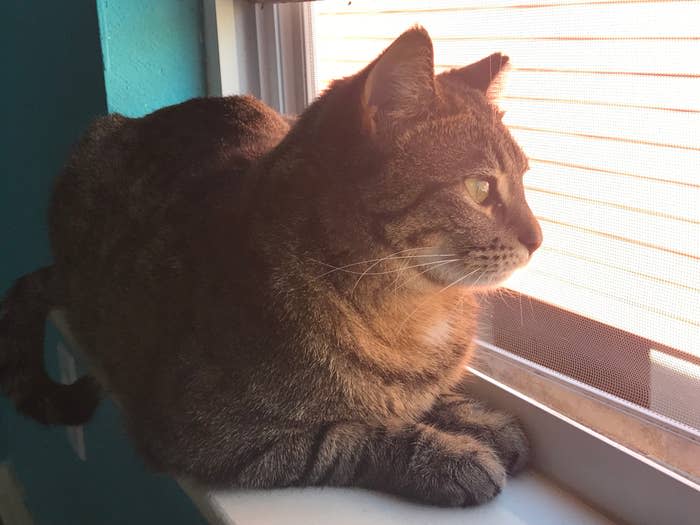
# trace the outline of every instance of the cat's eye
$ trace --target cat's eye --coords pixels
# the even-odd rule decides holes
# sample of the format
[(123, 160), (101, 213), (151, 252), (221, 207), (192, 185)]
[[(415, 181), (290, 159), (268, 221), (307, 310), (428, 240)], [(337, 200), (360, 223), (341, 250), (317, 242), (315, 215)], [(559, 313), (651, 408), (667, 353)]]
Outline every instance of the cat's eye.
[(489, 181), (477, 178), (466, 178), (464, 181), (465, 186), (470, 196), (476, 203), (481, 204), (488, 198), (490, 191), (490, 186)]

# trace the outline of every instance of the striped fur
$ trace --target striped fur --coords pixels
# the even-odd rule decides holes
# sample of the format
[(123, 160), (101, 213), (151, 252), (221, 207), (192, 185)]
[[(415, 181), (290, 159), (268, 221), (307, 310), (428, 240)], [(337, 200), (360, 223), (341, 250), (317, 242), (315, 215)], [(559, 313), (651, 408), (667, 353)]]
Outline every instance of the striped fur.
[[(476, 328), (475, 289), (494, 285), (528, 260), (542, 234), (524, 199), (521, 177), (528, 164), (487, 97), (506, 59), (499, 54), (448, 74), (434, 76), (431, 39), (422, 28), (411, 29), (357, 75), (339, 80), (293, 123), (251, 97), (195, 99), (134, 120), (114, 114), (97, 120), (80, 141), (55, 186), (49, 219), (55, 266), (24, 278), (4, 301), (0, 355), (3, 388), (26, 414), (54, 424), (87, 419), (96, 401), (93, 379), (62, 389), (47, 382), (39, 357), (41, 326), (49, 307), (60, 305), (102, 384), (117, 402), (132, 440), (151, 468), (216, 486), (263, 487), (316, 485), (361, 486), (440, 505), (467, 505), (485, 502), (501, 491), (507, 472), (517, 472), (527, 459), (527, 441), (511, 417), (483, 409), (460, 388)], [(464, 177), (487, 176), (495, 188), (489, 200), (477, 205), (465, 192)], [(84, 393), (73, 409), (65, 399)]]
[[(492, 412), (482, 426), (483, 411), (478, 411), (461, 427), (448, 418), (441, 422), (437, 413), (426, 417), (431, 423), (372, 425), (366, 423), (339, 421), (302, 429), (273, 429), (270, 441), (262, 442), (256, 438), (254, 453), (245, 447), (235, 462), (235, 476), (232, 480), (226, 470), (221, 481), (228, 485), (259, 488), (314, 485), (357, 486), (384, 491), (439, 505), (460, 506), (482, 503), (497, 495), (505, 483), (506, 467), (502, 458), (516, 458), (519, 467), (524, 463), (527, 453), (524, 435), (510, 417)], [(511, 434), (502, 442), (492, 444), (486, 434), (502, 432), (502, 426)], [(265, 435), (265, 428), (256, 428), (250, 432), (256, 436)], [(502, 425), (495, 425), (492, 420), (500, 417)]]

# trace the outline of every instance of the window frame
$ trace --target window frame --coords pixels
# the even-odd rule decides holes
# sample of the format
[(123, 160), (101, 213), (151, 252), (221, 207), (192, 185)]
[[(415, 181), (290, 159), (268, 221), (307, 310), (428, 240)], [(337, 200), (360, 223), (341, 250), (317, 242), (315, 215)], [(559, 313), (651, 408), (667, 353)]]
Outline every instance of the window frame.
[[(505, 410), (517, 416), (525, 427), (533, 452), (532, 466), (614, 519), (636, 524), (675, 523), (691, 523), (693, 513), (700, 508), (700, 485), (672, 471), (647, 457), (628, 448), (547, 405), (492, 377), (495, 373), (492, 367), (486, 374), (481, 368), (467, 367), (474, 378), (474, 393), (491, 406)], [(580, 391), (572, 390), (569, 384), (552, 382), (550, 375), (539, 370), (529, 370), (517, 361), (510, 361), (505, 353), (506, 359), (499, 364), (504, 376), (520, 375), (523, 383), (545, 380), (548, 399), (566, 395), (573, 404), (583, 403), (588, 400)], [(490, 360), (495, 356), (486, 354)]]
[[(614, 327), (529, 297), (524, 297), (518, 291), (503, 295), (495, 294), (486, 297), (482, 302), (485, 329), (476, 342), (478, 346), (476, 368), (529, 396), (555, 407), (564, 415), (580, 422), (636, 452), (641, 453), (696, 482), (700, 483), (700, 431), (677, 421), (654, 410), (653, 378), (655, 365), (651, 356), (651, 348), (673, 358), (681, 352)], [(510, 332), (521, 332), (528, 338), (530, 353), (514, 347), (503, 334), (505, 326)], [(637, 382), (630, 380), (628, 369), (646, 369), (647, 389), (642, 393), (632, 391)], [(532, 378), (528, 380), (494, 363), (505, 360), (528, 370)], [(592, 361), (588, 347), (593, 339), (602, 350), (598, 361)], [(566, 386), (565, 390), (536, 383), (534, 375), (545, 377), (552, 383)], [(594, 337), (571, 337), (576, 327), (586, 326)], [(622, 340), (625, 351), (614, 360), (608, 358), (609, 353), (618, 351)], [(566, 347), (557, 346), (561, 334), (568, 334)], [(547, 357), (553, 353), (558, 357), (557, 362), (547, 362)], [(684, 361), (697, 365), (698, 359), (691, 356)], [(631, 423), (637, 432), (622, 432), (621, 428), (629, 430)], [(585, 373), (595, 372), (593, 380)], [(670, 448), (672, 443), (680, 449)]]
[[(671, 422), (661, 427), (643, 410), (497, 348), (485, 341), (478, 340), (476, 348), (474, 364), (467, 368), (473, 377), (474, 391), (492, 406), (508, 410), (518, 416), (530, 434), (533, 447), (533, 467), (558, 482), (610, 516), (632, 523), (660, 523), (652, 520), (659, 516), (669, 523), (689, 523), (692, 516), (700, 514), (700, 479), (692, 480), (647, 457), (652, 451), (636, 445), (625, 446), (590, 427), (592, 417), (604, 417), (611, 425), (627, 428), (632, 422), (652, 433), (665, 433), (666, 446), (683, 446), (700, 453), (700, 443)], [(207, 68), (211, 95), (251, 93), (282, 113), (289, 114), (300, 112), (311, 100), (313, 76), (307, 73), (313, 65), (309, 5), (296, 2), (276, 3), (272, 2), (254, 3), (244, 0), (203, 0), (205, 12), (205, 41), (208, 59)], [(254, 54), (245, 55), (246, 60), (240, 60), (240, 51), (253, 38), (255, 42)], [(240, 27), (241, 22), (255, 20), (253, 37)], [(546, 405), (539, 399), (544, 389), (548, 400), (565, 399), (565, 403)], [(222, 80), (232, 75), (226, 68), (234, 68), (234, 77), (248, 80), (227, 84)], [(564, 405), (579, 408), (578, 412), (566, 409)], [(216, 78), (220, 78), (222, 87), (217, 88)], [(302, 74), (288, 74), (301, 68)], [(583, 407), (589, 412), (586, 418), (582, 414)], [(231, 50), (231, 41), (238, 54)]]
[[(307, 45), (311, 34), (310, 25), (309, 6), (298, 2), (281, 3), (267, 2), (263, 3), (244, 0), (203, 0), (204, 37), (208, 94), (212, 96), (223, 96), (233, 94), (249, 94), (258, 98), (282, 114), (291, 115), (300, 113), (311, 102), (313, 77), (306, 74), (313, 65), (313, 58), (310, 53), (311, 46)], [(284, 72), (302, 70), (304, 75), (289, 75)]]

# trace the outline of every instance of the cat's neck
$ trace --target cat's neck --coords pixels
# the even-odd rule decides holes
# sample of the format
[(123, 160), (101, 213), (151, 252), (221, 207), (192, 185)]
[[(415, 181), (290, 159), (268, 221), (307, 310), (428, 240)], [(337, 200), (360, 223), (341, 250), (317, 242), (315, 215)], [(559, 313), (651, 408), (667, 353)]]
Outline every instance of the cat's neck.
[(441, 348), (456, 338), (462, 339), (475, 320), (477, 313), (477, 307), (472, 295), (468, 290), (458, 287), (448, 289), (425, 280), (402, 292), (390, 292), (378, 297), (368, 298), (360, 304), (355, 303), (356, 311), (359, 305), (363, 310), (361, 314), (364, 326), (379, 340), (394, 348), (409, 347), (419, 349)]
[[(334, 328), (334, 332), (345, 334), (333, 360), (343, 371), (341, 375), (346, 379), (348, 392), (371, 389), (381, 392), (372, 411), (388, 416), (397, 415), (404, 419), (417, 416), (428, 408), (437, 394), (450, 388), (462, 377), (471, 354), (472, 342), (476, 328), (476, 304), (471, 293), (464, 289), (447, 289), (437, 288), (420, 296), (405, 293), (389, 294), (379, 301), (368, 301), (362, 310), (345, 302), (335, 305), (343, 319)], [(333, 345), (331, 351), (336, 351)]]

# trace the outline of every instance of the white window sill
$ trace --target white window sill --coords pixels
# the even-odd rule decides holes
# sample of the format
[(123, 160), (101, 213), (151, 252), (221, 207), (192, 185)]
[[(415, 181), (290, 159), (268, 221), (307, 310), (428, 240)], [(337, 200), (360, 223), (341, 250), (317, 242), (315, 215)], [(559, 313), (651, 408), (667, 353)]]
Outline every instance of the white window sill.
[(335, 525), (423, 525), (427, 524), (446, 525), (471, 523), (483, 525), (598, 525), (614, 523), (540, 474), (530, 471), (509, 480), (503, 492), (492, 502), (478, 507), (454, 509), (433, 507), (409, 502), (383, 494), (357, 489), (321, 488), (294, 488), (264, 491), (260, 490), (239, 490), (207, 492), (186, 483), (180, 483), (213, 525), (325, 525), (331, 523)]

